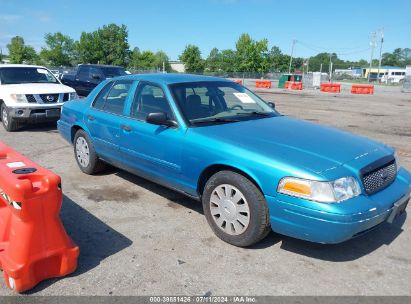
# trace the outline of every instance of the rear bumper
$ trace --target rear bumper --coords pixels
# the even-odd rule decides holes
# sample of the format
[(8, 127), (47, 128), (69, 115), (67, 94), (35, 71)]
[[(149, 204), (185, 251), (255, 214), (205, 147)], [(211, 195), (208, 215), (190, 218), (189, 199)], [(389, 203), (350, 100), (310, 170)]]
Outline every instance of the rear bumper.
[[(338, 243), (343, 242), (357, 236), (374, 228), (388, 219), (394, 209), (394, 204), (400, 202), (407, 203), (410, 199), (411, 185), (411, 175), (403, 169), (401, 169), (394, 183), (385, 189), (376, 194), (372, 197), (363, 195), (354, 198), (359, 207), (357, 213), (342, 214), (326, 213), (326, 203), (323, 210), (313, 209), (309, 209), (295, 203), (290, 202), (290, 197), (285, 201), (279, 196), (276, 197), (266, 196), (266, 200), (270, 211), (270, 222), (273, 231), (289, 236), (309, 241), (320, 243)], [(383, 208), (375, 208), (377, 200), (380, 206), (383, 205)], [(364, 206), (366, 206), (367, 211), (364, 211)], [(319, 203), (312, 202), (314, 205)]]
[(46, 107), (17, 107), (9, 108), (9, 115), (14, 119), (18, 121), (33, 123), (42, 122), (55, 121), (59, 119), (62, 105), (56, 105), (58, 104)]

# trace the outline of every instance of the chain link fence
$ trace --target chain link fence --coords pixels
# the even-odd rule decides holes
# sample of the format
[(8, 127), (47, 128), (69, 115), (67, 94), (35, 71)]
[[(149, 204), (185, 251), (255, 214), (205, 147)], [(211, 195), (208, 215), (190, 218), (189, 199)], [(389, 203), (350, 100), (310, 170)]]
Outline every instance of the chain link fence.
[(409, 93), (411, 93), (411, 76), (406, 76), (406, 78), (404, 80), (403, 85), (402, 92)]

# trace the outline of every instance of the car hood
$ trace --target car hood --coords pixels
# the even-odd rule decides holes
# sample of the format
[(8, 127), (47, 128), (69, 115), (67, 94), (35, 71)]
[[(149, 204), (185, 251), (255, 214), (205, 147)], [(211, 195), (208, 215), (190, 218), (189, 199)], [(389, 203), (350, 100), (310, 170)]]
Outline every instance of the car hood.
[(1, 85), (0, 88), (3, 94), (48, 94), (63, 93), (67, 93), (74, 92), (74, 89), (62, 84), (37, 83), (29, 83), (25, 84), (17, 84)]
[(256, 154), (292, 165), (301, 168), (305, 168), (315, 173), (321, 173), (346, 163), (361, 156), (379, 151), (385, 154), (392, 154), (392, 150), (386, 146), (366, 138), (336, 129), (284, 116), (268, 118), (193, 128), (193, 132), (199, 135), (231, 145), (235, 148), (243, 148)]

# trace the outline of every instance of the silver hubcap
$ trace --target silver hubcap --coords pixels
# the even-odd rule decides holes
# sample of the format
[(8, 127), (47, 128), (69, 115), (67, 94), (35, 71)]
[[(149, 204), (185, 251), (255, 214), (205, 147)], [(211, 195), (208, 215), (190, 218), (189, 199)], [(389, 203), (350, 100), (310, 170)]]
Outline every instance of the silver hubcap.
[(210, 199), (210, 209), (212, 218), (216, 224), (221, 230), (230, 235), (238, 235), (244, 232), (248, 227), (250, 220), (250, 212), (248, 203), (241, 191), (232, 185), (226, 184), (222, 184), (215, 188)]
[(5, 108), (3, 108), (2, 113), (2, 120), (5, 126), (6, 125), (7, 127), (8, 123), (8, 116), (7, 109)]
[(89, 163), (90, 160), (89, 149), (87, 142), (84, 137), (78, 137), (76, 143), (76, 156), (78, 161), (82, 167), (87, 167)]

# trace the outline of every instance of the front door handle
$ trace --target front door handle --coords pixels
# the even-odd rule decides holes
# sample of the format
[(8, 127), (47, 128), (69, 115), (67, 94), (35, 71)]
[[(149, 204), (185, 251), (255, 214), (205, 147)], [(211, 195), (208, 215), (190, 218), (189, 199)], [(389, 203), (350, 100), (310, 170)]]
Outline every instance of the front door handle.
[(132, 128), (130, 126), (126, 125), (121, 125), (121, 129), (123, 129), (123, 130), (128, 132), (132, 131)]
[(88, 120), (93, 121), (95, 120), (94, 116), (89, 115), (87, 116)]

